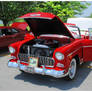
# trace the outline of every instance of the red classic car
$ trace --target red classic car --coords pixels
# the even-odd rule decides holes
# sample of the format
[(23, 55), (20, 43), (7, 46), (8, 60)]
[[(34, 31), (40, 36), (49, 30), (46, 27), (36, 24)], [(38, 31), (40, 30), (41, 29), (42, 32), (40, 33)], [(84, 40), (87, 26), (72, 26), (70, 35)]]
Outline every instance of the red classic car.
[(0, 49), (7, 47), (9, 46), (7, 45), (11, 45), (10, 44), (24, 39), (25, 35), (25, 34), (29, 33), (27, 31), (14, 28), (15, 27), (0, 27)]
[[(92, 55), (91, 57), (92, 49), (92, 40), (88, 38), (82, 39), (81, 40), (81, 35), (79, 30), (77, 30), (78, 36), (74, 37), (72, 34), (62, 21), (55, 15), (51, 13), (48, 13), (38, 12), (36, 13), (29, 13), (22, 16), (19, 18), (24, 18), (30, 27), (34, 35), (35, 36), (30, 37), (30, 39), (26, 39), (20, 42), (18, 42), (14, 43), (9, 46), (9, 50), (11, 54), (11, 58), (8, 63), (8, 66), (11, 67), (16, 67), (23, 72), (28, 72), (33, 74), (34, 73), (39, 74), (52, 76), (56, 78), (66, 77), (67, 78), (71, 80), (75, 77), (77, 69), (77, 66), (83, 63), (83, 62), (92, 61)], [(90, 36), (92, 36), (91, 34)]]

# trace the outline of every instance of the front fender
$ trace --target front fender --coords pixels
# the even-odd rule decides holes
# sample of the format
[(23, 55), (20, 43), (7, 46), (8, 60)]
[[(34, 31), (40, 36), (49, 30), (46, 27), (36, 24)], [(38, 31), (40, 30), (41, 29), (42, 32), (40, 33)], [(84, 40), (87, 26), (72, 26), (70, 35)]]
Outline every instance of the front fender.
[[(74, 56), (78, 55), (80, 59), (81, 59), (83, 55), (82, 56), (83, 52), (82, 45), (81, 41), (83, 40), (78, 39), (80, 40), (75, 40), (75, 41), (68, 44), (64, 46), (57, 48), (54, 52), (53, 57), (54, 57), (56, 62), (60, 62), (64, 64), (66, 66), (64, 67), (67, 71), (68, 70), (70, 63), (70, 62)], [(64, 54), (64, 60), (60, 61), (56, 60), (55, 55), (56, 52), (62, 52), (60, 53)]]
[(15, 50), (15, 53), (11, 54), (11, 56), (16, 56), (16, 58), (18, 54), (21, 46), (25, 43), (35, 38), (33, 37), (34, 38), (27, 39), (20, 41), (19, 41), (8, 46), (8, 49), (11, 45), (11, 47), (15, 48), (16, 52)]

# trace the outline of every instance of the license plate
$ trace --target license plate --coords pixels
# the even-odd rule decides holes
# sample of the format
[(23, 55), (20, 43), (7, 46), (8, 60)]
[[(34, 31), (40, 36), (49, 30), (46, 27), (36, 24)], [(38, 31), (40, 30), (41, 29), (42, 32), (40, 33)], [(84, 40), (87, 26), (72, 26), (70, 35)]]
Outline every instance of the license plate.
[(26, 71), (33, 73), (34, 71), (34, 67), (27, 67)]
[(30, 57), (29, 58), (29, 66), (32, 67), (37, 67), (38, 65), (38, 58)]

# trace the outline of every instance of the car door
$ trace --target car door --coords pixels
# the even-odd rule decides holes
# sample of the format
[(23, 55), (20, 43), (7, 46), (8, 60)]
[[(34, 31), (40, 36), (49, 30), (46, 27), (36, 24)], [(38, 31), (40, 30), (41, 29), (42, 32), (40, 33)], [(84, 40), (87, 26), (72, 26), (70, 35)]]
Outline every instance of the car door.
[[(88, 61), (92, 61), (92, 34), (91, 30), (92, 32), (92, 28), (90, 31), (89, 29), (89, 35), (87, 36), (86, 37), (83, 41), (83, 59), (85, 62)], [(90, 32), (91, 32), (91, 33), (90, 34)]]
[(11, 36), (13, 40), (12, 42), (15, 42), (20, 41), (24, 39), (25, 32), (23, 30), (23, 32), (13, 28), (11, 29), (12, 35)]
[(8, 36), (6, 33), (7, 29), (0, 29), (0, 48), (7, 47), (9, 43), (10, 38)]
[(19, 31), (12, 31), (11, 28), (6, 28), (8, 29), (4, 28), (6, 29), (2, 29), (2, 34), (1, 41), (0, 41), (2, 44), (1, 48), (2, 47), (4, 47), (8, 46), (13, 43), (17, 41), (18, 39), (17, 40), (18, 32)]
[(85, 39), (83, 43), (83, 61), (86, 61), (84, 62), (88, 61), (92, 61), (92, 40), (86, 39)]
[(3, 37), (1, 29), (0, 30), (0, 47), (1, 49), (4, 45)]

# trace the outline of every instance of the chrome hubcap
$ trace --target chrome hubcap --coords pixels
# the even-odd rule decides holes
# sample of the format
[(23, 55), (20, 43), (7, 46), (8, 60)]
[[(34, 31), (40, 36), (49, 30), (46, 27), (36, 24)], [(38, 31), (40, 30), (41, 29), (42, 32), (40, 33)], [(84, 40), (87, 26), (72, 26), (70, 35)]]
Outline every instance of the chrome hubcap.
[(74, 78), (76, 71), (76, 60), (74, 59), (72, 59), (69, 69), (69, 76), (72, 80)]

